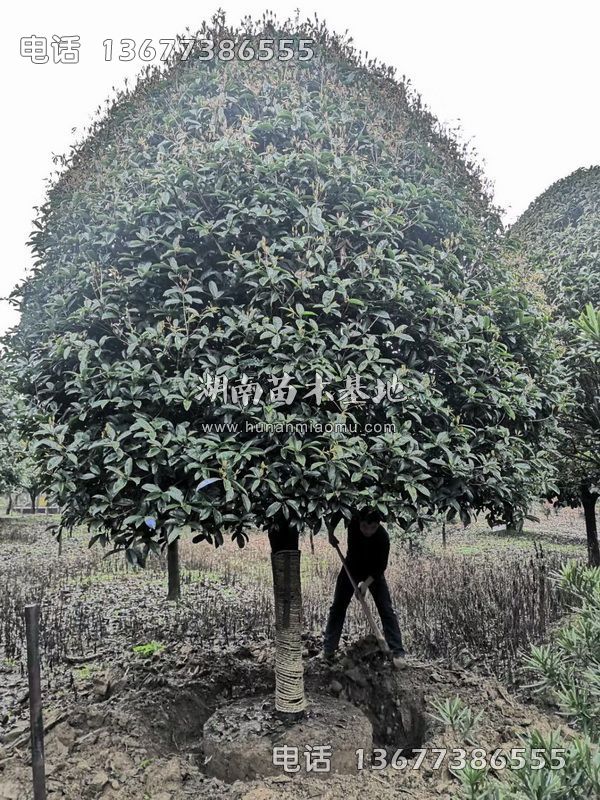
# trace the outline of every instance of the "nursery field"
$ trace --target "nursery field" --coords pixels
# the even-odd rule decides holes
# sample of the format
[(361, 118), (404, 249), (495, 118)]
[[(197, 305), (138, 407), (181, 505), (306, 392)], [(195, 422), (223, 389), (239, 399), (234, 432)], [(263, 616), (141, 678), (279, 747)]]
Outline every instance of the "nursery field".
[[(150, 557), (145, 570), (133, 570), (120, 555), (104, 558), (101, 547), (88, 548), (84, 530), (63, 541), (62, 554), (46, 528), (50, 519), (12, 516), (0, 520), (0, 799), (22, 800), (29, 797), (30, 778), (23, 606), (32, 600), (42, 604), (42, 662), (48, 786), (51, 797), (173, 800), (186, 797), (258, 800), (359, 797), (449, 798), (454, 796), (459, 783), (447, 768), (365, 770), (357, 776), (303, 777), (300, 782), (289, 775), (227, 783), (206, 776), (201, 727), (215, 709), (234, 699), (273, 691), (274, 635), (272, 576), (267, 537), (256, 531), (243, 551), (230, 543), (221, 548), (181, 541), (182, 600), (166, 601), (166, 564), (162, 558)], [(405, 670), (393, 672), (377, 653), (358, 603), (350, 604), (340, 658), (330, 666), (320, 656), (321, 635), (340, 562), (324, 536), (301, 540), (305, 680), (309, 697), (312, 690), (350, 700), (371, 718), (376, 745), (390, 749), (398, 740), (429, 748), (460, 746), (460, 733), (436, 718), (436, 705), (458, 697), (481, 718), (470, 735), (473, 744), (491, 750), (512, 746), (533, 724), (542, 731), (563, 726), (553, 709), (535, 706), (519, 666), (530, 643), (543, 640), (564, 611), (564, 602), (552, 580), (553, 571), (570, 558), (585, 559), (584, 521), (576, 510), (537, 514), (539, 522), (528, 522), (524, 533), (491, 532), (484, 524), (448, 527), (443, 547), (440, 530), (433, 529), (419, 542), (393, 541), (387, 575), (409, 654)], [(420, 697), (419, 713), (407, 720), (408, 700)]]
[[(488, 46), (496, 18), (477, 35), (460, 12), (443, 19), (441, 50), (428, 14), (428, 63), (484, 71), (493, 62), (500, 83), (478, 82), (477, 113), (492, 109), (494, 123), (463, 132), (461, 107), (438, 116), (413, 83), (404, 48), (391, 47), (395, 64), (382, 63), (381, 30), (365, 50), (316, 15), (281, 18), (269, 11), (232, 22), (221, 8), (194, 31), (188, 26), (161, 55), (145, 38), (135, 81), (115, 79), (110, 98), (87, 95), (67, 149), (55, 153), (28, 239), (5, 262), (25, 267), (5, 300), (15, 314), (15, 325), (0, 335), (0, 590), (0, 800), (403, 800), (590, 800), (600, 796), (600, 217), (600, 166), (573, 141), (565, 158), (547, 137), (543, 114), (515, 117), (491, 164), (513, 166), (525, 182), (505, 212), (495, 190), (511, 172), (488, 173), (474, 133), (498, 129), (498, 104), (516, 95), (532, 77), (551, 81), (565, 35), (547, 49), (551, 68), (530, 57), (510, 77)], [(22, 37), (20, 55), (48, 61), (37, 36)], [(581, 87), (585, 66), (564, 58), (569, 86)], [(469, 32), (472, 60), (450, 29), (453, 22)], [(54, 62), (76, 54), (52, 36)], [(524, 203), (545, 175), (556, 182)], [(561, 163), (580, 167), (561, 179)], [(14, 164), (41, 164), (35, 154)], [(536, 121), (539, 138), (523, 134)], [(489, 85), (494, 106), (478, 90)]]

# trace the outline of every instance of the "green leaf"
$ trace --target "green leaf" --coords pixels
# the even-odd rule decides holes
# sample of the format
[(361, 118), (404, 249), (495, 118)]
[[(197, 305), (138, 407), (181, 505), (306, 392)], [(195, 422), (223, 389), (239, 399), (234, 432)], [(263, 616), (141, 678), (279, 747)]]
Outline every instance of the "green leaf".
[(176, 487), (172, 487), (167, 492), (170, 497), (177, 502), (182, 503), (184, 502), (184, 496), (181, 490)]

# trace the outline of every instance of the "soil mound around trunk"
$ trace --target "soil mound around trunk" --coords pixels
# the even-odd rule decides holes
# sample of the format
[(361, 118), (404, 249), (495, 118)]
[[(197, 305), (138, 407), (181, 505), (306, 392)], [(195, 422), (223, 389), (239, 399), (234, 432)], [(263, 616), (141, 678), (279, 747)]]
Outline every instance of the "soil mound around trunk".
[(240, 700), (219, 709), (209, 719), (204, 726), (203, 745), (206, 773), (229, 782), (252, 779), (263, 776), (291, 773), (299, 777), (311, 773), (323, 776), (333, 773), (355, 774), (357, 770), (357, 749), (361, 748), (369, 758), (372, 748), (372, 726), (365, 714), (348, 702), (328, 696), (308, 694), (308, 707), (302, 716), (294, 720), (283, 719), (277, 716), (272, 696), (260, 696), (251, 700)]

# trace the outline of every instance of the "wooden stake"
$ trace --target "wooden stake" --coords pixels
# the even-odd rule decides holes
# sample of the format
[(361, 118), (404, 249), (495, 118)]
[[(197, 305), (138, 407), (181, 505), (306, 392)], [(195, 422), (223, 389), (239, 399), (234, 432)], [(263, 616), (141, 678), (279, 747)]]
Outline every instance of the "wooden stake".
[(42, 709), (40, 670), (39, 635), (39, 624), (40, 608), (39, 604), (25, 605), (25, 612), (29, 690), (31, 741), (34, 800), (46, 800), (44, 746), (44, 731)]

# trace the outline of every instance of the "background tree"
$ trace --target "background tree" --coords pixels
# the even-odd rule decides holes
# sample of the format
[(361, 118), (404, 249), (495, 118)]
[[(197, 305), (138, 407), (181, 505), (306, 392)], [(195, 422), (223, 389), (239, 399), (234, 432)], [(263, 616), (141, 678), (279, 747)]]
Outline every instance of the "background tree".
[(22, 490), (29, 495), (32, 514), (36, 511), (37, 499), (45, 487), (46, 482), (43, 475), (38, 472), (36, 460), (32, 457), (28, 409), (24, 399), (17, 392), (15, 386), (15, 376), (11, 372), (4, 356), (0, 362), (0, 494), (4, 493), (8, 496), (7, 513), (12, 510), (13, 494)]
[(44, 493), (46, 486), (47, 478), (38, 471), (38, 465), (30, 450), (31, 445), (28, 441), (21, 439), (19, 443), (18, 460), (19, 476), (18, 489), (22, 490), (28, 495), (31, 512), (35, 514), (40, 496)]
[(12, 494), (20, 486), (22, 475), (19, 450), (18, 417), (14, 400), (15, 396), (4, 360), (0, 360), (0, 494), (7, 494), (7, 515), (12, 510)]
[(597, 346), (588, 337), (594, 333), (594, 317), (590, 308), (586, 336), (582, 336), (580, 317), (585, 325), (587, 305), (598, 307), (600, 303), (600, 167), (579, 170), (554, 184), (529, 207), (512, 229), (512, 236), (520, 242), (525, 272), (536, 276), (546, 295), (555, 324), (557, 339), (560, 343), (566, 383), (570, 386), (570, 399), (560, 419), (561, 437), (558, 449), (557, 465), (560, 478), (557, 493), (553, 495), (559, 505), (583, 506), (586, 524), (589, 563), (600, 567), (596, 511), (600, 487), (600, 372), (594, 352)]
[(132, 563), (142, 562), (145, 549), (175, 548), (184, 526), (191, 526), (196, 538), (220, 545), (227, 533), (243, 547), (250, 524), (266, 529), (272, 547), (277, 629), (276, 708), (291, 713), (304, 709), (300, 638), (300, 531), (332, 526), (359, 505), (372, 504), (403, 527), (418, 526), (438, 511), (468, 519), (480, 510), (502, 520), (507, 508), (527, 505), (531, 480), (547, 481), (543, 448), (552, 431), (557, 392), (553, 347), (547, 324), (526, 292), (516, 291), (501, 263), (500, 222), (477, 166), (388, 68), (364, 60), (347, 42), (316, 23), (248, 21), (235, 32), (219, 16), (198, 34), (219, 44), (226, 39), (258, 48), (258, 39), (312, 41), (313, 58), (285, 61), (201, 60), (174, 55), (164, 74), (149, 70), (133, 92), (123, 94), (64, 161), (64, 170), (50, 191), (32, 237), (37, 265), (14, 297), (23, 315), (11, 342), (14, 368), (39, 417), (35, 457), (52, 476), (52, 491), (63, 510), (63, 525), (88, 524), (96, 540), (125, 550)]

